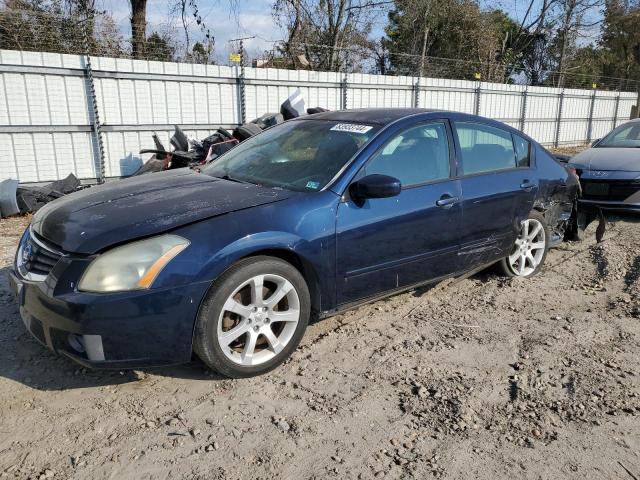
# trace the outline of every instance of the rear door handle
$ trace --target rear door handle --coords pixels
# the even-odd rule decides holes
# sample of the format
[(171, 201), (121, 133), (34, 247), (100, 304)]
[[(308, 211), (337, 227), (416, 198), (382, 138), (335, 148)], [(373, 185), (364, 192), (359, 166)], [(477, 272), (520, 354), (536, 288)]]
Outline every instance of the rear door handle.
[(443, 195), (440, 199), (435, 202), (438, 207), (449, 208), (459, 201), (459, 197), (456, 197), (448, 195)]
[(526, 191), (530, 191), (531, 190), (536, 186), (535, 183), (529, 181), (529, 180), (525, 180), (521, 183), (520, 188)]

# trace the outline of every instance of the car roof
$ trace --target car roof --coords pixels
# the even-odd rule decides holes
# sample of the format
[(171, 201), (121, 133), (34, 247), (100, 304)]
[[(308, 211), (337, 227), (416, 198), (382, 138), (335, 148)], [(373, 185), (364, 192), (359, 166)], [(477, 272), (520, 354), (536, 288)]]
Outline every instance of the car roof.
[(416, 108), (368, 108), (364, 109), (356, 109), (324, 112), (297, 118), (302, 119), (311, 119), (359, 123), (374, 124), (384, 126), (406, 117), (423, 113), (445, 112), (443, 110)]
[(516, 131), (510, 126), (489, 118), (479, 116), (461, 112), (451, 111), (438, 109), (416, 108), (364, 108), (361, 109), (330, 111), (298, 117), (293, 120), (303, 120), (307, 119), (344, 122), (369, 124), (382, 126), (386, 126), (396, 121), (416, 115), (421, 114), (433, 114), (427, 117), (440, 118), (447, 118), (452, 120), (463, 121), (479, 122), (498, 127)]

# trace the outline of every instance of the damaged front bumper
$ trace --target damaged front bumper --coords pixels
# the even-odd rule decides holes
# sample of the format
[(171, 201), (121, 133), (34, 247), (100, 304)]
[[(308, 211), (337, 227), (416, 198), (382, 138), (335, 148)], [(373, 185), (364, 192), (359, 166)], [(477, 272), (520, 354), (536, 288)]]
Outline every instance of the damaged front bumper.
[(35, 282), (27, 280), (15, 271), (9, 271), (11, 288), (18, 302), (21, 317), (27, 329), (38, 341), (53, 351), (90, 368), (136, 368), (184, 363), (191, 359), (193, 328), (200, 302), (208, 288), (208, 284), (194, 284), (180, 287), (111, 294), (92, 294), (74, 291), (58, 295), (52, 294), (53, 290), (46, 282)]

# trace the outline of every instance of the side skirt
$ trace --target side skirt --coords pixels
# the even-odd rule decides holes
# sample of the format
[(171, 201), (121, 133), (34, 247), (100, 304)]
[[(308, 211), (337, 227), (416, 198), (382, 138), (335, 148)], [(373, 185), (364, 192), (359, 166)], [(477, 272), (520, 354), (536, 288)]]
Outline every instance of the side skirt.
[(357, 301), (339, 305), (337, 308), (317, 313), (313, 320), (320, 320), (352, 310), (366, 304), (372, 303), (376, 301), (429, 285), (438, 283), (453, 278), (454, 280), (450, 285), (454, 285), (495, 264), (496, 260), (470, 270), (443, 276), (396, 289), (390, 290), (378, 295), (365, 298)]

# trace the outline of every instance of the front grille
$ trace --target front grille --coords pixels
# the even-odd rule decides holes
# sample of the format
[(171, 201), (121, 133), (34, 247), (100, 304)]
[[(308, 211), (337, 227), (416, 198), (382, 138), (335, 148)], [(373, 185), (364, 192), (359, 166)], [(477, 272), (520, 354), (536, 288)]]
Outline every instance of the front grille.
[(42, 277), (47, 276), (62, 256), (62, 253), (42, 239), (38, 238), (32, 230), (29, 236), (26, 240), (19, 253), (20, 257), (18, 260), (21, 271), (34, 275)]
[(599, 181), (585, 180), (581, 182), (582, 184), (583, 198), (594, 200), (623, 201), (640, 190), (640, 181), (636, 180), (604, 181)]

